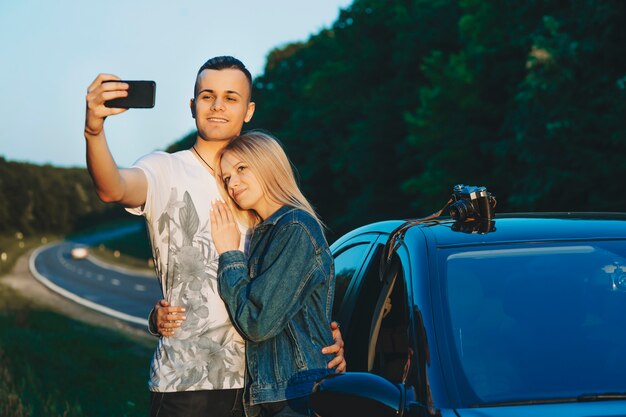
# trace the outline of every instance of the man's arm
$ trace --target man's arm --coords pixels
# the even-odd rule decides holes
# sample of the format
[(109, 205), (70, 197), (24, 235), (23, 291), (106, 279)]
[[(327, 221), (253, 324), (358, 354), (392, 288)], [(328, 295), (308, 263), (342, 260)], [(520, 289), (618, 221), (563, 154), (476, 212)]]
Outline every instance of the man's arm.
[[(150, 312), (149, 323), (149, 332), (154, 335), (160, 335), (164, 337), (169, 337), (174, 336), (175, 330), (181, 326), (183, 321), (186, 320), (185, 308), (178, 306), (172, 306), (165, 300), (159, 300)], [(341, 332), (339, 328), (339, 323), (333, 321), (330, 325), (335, 344), (322, 348), (322, 354), (333, 354), (336, 356), (326, 365), (330, 369), (335, 368), (336, 373), (346, 372), (347, 364), (344, 355), (344, 344)]]
[(120, 80), (115, 75), (101, 74), (89, 86), (86, 98), (86, 111), (84, 135), (87, 149), (86, 154), (87, 166), (100, 199), (105, 202), (116, 202), (128, 207), (137, 207), (145, 204), (147, 196), (147, 180), (142, 170), (135, 168), (119, 170), (109, 149), (104, 131), (104, 120), (109, 116), (119, 114), (127, 110), (119, 108), (109, 108), (104, 105), (105, 101), (127, 96), (128, 85), (120, 82), (102, 83), (108, 80)]

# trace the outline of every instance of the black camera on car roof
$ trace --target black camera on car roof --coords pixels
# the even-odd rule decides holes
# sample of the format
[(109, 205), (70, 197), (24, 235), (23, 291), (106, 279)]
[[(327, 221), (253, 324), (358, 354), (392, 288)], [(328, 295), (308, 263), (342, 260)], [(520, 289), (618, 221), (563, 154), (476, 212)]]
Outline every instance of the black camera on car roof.
[(483, 186), (470, 186), (460, 184), (453, 186), (452, 202), (449, 206), (449, 212), (452, 219), (463, 222), (467, 219), (492, 219), (494, 216), (494, 209), (496, 205), (496, 198)]

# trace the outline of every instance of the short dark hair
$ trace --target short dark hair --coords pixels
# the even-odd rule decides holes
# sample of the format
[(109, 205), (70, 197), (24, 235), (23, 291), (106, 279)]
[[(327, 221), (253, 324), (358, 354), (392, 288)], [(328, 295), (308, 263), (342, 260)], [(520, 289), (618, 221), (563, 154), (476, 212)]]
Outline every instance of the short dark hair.
[(234, 69), (240, 70), (247, 78), (251, 94), (252, 88), (252, 77), (250, 72), (242, 62), (238, 59), (232, 56), (218, 56), (210, 59), (205, 62), (200, 68), (197, 73), (196, 82), (194, 86), (194, 96), (195, 98), (197, 87), (198, 81), (198, 77), (203, 70), (209, 69), (213, 70)]

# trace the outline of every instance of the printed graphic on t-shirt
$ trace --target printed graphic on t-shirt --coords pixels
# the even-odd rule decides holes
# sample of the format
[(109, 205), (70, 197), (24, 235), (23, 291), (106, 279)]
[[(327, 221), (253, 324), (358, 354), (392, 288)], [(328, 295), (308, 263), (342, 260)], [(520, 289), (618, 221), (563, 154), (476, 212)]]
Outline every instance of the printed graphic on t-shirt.
[(217, 277), (218, 257), (211, 238), (209, 213), (211, 201), (219, 198), (213, 177), (205, 173), (201, 166), (194, 170), (195, 166), (185, 159), (185, 151), (171, 155), (158, 155), (152, 159), (150, 155), (136, 165), (148, 171), (149, 187), (163, 191), (163, 184), (150, 184), (151, 181), (165, 178), (170, 185), (169, 194), (149, 194), (150, 201), (145, 204), (150, 213), (145, 213), (151, 238), (156, 269), (165, 297), (172, 305), (185, 307), (186, 319), (172, 337), (160, 337), (151, 367), (150, 390), (163, 392), (195, 390), (241, 388), (244, 382), (244, 342), (233, 326), (217, 288)]

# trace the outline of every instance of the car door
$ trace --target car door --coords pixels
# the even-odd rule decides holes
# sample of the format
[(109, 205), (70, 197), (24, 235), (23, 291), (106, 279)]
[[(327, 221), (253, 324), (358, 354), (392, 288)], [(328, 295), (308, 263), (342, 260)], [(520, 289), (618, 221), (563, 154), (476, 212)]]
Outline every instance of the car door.
[[(424, 387), (425, 375), (425, 363), (428, 355), (421, 312), (415, 318), (412, 306), (412, 258), (411, 254), (419, 251), (410, 249), (403, 243), (381, 273), (380, 260), (389, 234), (379, 233), (374, 237), (370, 235), (366, 242), (363, 236), (359, 236), (343, 247), (354, 252), (350, 253), (336, 251), (335, 259), (340, 280), (350, 280), (348, 290), (341, 296), (341, 289), (336, 299), (336, 306), (340, 304), (340, 315), (344, 340), (346, 344), (346, 357), (350, 371), (375, 373), (395, 383), (406, 382), (418, 390)], [(355, 273), (344, 274), (341, 270)], [(359, 251), (360, 256), (353, 256)], [(356, 267), (354, 262), (361, 262)], [(359, 250), (359, 244), (364, 245)]]
[[(419, 415), (433, 403), (426, 368), (433, 364), (426, 335), (426, 324), (420, 307), (416, 304), (416, 300), (430, 299), (425, 286), (417, 285), (420, 296), (416, 298), (416, 277), (428, 269), (423, 235), (415, 231), (417, 238), (405, 239), (397, 246), (389, 262), (384, 265), (380, 263), (389, 234), (381, 231), (339, 240), (331, 249), (335, 258), (340, 287), (336, 299), (337, 319), (341, 319), (343, 336), (346, 343), (345, 354), (349, 371), (345, 380), (328, 381), (329, 386), (315, 392), (314, 399), (319, 410), (330, 415), (392, 415), (387, 413), (397, 411), (392, 405), (390, 409), (379, 413), (371, 408), (373, 403), (361, 399), (373, 395), (386, 404), (399, 404), (410, 415)], [(339, 408), (334, 395), (323, 395), (325, 390), (349, 393), (354, 386), (367, 387), (357, 391), (345, 398)], [(421, 307), (428, 308), (428, 302)]]
[(381, 233), (367, 233), (352, 238), (334, 250), (336, 278), (336, 290), (333, 317), (341, 323), (343, 336), (346, 343), (346, 357), (351, 371), (373, 371), (383, 376), (395, 375), (392, 379), (400, 382), (402, 371), (398, 377), (398, 366), (403, 367), (406, 361), (408, 348), (407, 330), (408, 326), (406, 287), (403, 280), (404, 274), (400, 273), (401, 268), (400, 259), (396, 257), (382, 278), (380, 274), (380, 260), (388, 235)]

